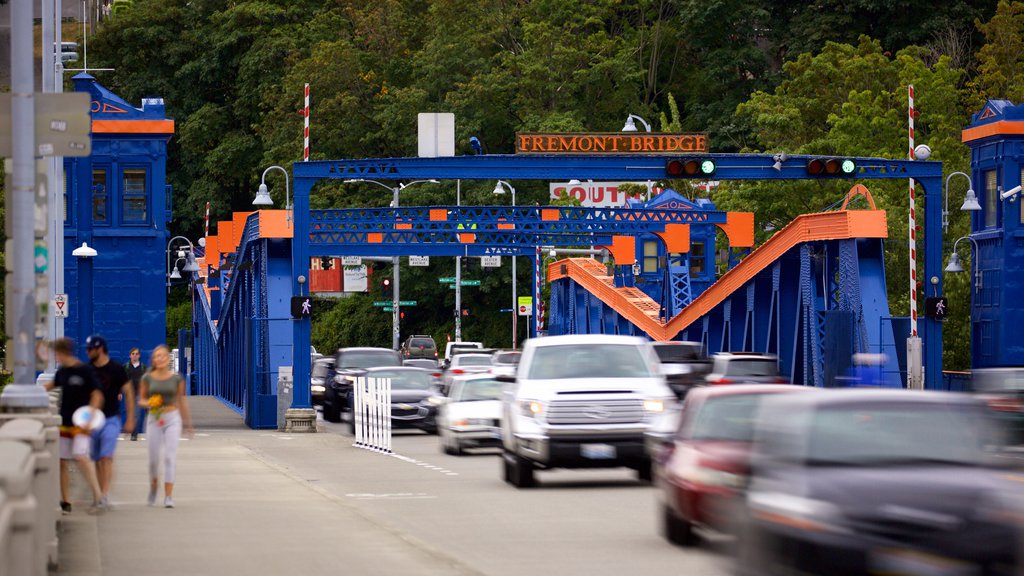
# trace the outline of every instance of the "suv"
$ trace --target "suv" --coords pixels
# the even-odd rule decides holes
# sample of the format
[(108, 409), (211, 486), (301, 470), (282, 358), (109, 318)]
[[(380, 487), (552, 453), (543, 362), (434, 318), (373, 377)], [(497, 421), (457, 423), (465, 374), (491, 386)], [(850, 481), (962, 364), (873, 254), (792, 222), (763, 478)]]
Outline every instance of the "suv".
[(706, 376), (705, 380), (707, 384), (717, 385), (722, 384), (753, 383), (788, 383), (787, 379), (780, 375), (777, 356), (752, 352), (722, 352), (714, 355), (711, 373)]
[(453, 352), (453, 350), (461, 348), (464, 349), (482, 349), (484, 345), (480, 342), (475, 342), (462, 341), (458, 342), (447, 342), (444, 355), (443, 364), (445, 367), (450, 363)]
[(357, 377), (363, 376), (368, 368), (387, 366), (402, 366), (401, 358), (396, 351), (386, 348), (360, 347), (362, 348), (343, 348), (338, 350), (335, 356), (334, 377), (325, 383), (326, 388), (323, 400), (323, 416), (325, 420), (332, 422), (341, 422), (341, 412), (348, 409), (353, 383)]
[(515, 375), (498, 375), (495, 379), (515, 385), (505, 387), (502, 397), (503, 466), (505, 481), (517, 487), (533, 486), (535, 469), (629, 467), (636, 470), (641, 480), (651, 480), (651, 457), (645, 445), (645, 434), (670, 435), (674, 427), (675, 398), (656, 368), (658, 361), (652, 347), (646, 340), (637, 337), (604, 335), (569, 335), (547, 337), (527, 340)]
[(436, 345), (432, 336), (426, 335), (412, 335), (401, 345), (400, 352), (403, 359), (418, 358), (423, 358), (436, 359), (438, 355)]

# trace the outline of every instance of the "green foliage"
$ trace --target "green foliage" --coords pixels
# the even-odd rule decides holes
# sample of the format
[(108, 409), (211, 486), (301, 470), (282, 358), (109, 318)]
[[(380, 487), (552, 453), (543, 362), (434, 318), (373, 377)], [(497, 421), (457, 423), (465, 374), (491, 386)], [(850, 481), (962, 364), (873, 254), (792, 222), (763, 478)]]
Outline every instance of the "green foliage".
[(181, 329), (190, 329), (192, 309), (190, 301), (186, 300), (176, 303), (168, 303), (166, 318), (166, 342), (169, 348), (174, 348), (178, 347), (178, 331)]
[[(986, 23), (977, 22), (978, 29), (984, 34), (987, 43), (978, 51), (979, 73), (977, 81), (980, 88), (980, 92), (985, 98), (1008, 99), (1014, 102), (1024, 101), (1024, 35), (1024, 2), (1002, 0), (998, 3), (996, 15)], [(983, 101), (975, 101), (976, 107), (983, 105)]]

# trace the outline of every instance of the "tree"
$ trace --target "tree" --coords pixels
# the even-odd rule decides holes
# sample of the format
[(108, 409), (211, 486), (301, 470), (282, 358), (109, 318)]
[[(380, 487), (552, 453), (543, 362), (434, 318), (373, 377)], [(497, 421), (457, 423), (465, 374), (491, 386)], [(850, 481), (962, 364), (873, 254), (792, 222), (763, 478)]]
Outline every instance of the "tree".
[(995, 16), (985, 24), (978, 20), (976, 25), (985, 37), (987, 43), (978, 51), (979, 73), (976, 81), (979, 89), (978, 98), (973, 101), (973, 108), (981, 108), (986, 98), (1002, 98), (1017, 102), (1024, 101), (1024, 35), (1024, 2), (1012, 2), (1000, 0)]

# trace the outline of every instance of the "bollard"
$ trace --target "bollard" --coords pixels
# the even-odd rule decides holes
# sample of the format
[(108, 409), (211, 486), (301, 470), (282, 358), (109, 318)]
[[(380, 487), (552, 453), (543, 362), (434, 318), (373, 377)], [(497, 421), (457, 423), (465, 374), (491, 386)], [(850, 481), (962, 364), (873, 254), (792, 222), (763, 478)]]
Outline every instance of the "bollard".
[(5, 440), (20, 442), (31, 448), (34, 458), (33, 494), (36, 501), (35, 544), (35, 574), (46, 576), (50, 564), (56, 565), (56, 557), (51, 558), (51, 552), (56, 552), (57, 544), (56, 524), (59, 506), (59, 464), (57, 459), (51, 457), (47, 444), (47, 430), (42, 421), (35, 419), (22, 418), (10, 421), (0, 427), (0, 441)]
[(0, 562), (6, 562), (7, 575), (15, 576), (28, 576), (36, 573), (33, 566), (35, 557), (34, 536), (36, 513), (36, 503), (32, 491), (35, 464), (32, 449), (24, 443), (0, 439), (0, 489), (6, 493), (9, 499), (7, 506), (11, 511), (11, 519), (6, 553), (0, 556)]

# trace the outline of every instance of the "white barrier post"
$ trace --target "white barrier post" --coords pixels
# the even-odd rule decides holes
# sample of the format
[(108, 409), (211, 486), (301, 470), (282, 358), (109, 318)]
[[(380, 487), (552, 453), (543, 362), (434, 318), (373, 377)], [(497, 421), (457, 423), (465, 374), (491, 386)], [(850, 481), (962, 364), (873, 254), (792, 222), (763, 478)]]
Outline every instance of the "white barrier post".
[(392, 382), (390, 378), (385, 380), (385, 387), (384, 396), (386, 405), (385, 416), (385, 453), (392, 453), (392, 423), (391, 388)]
[(353, 419), (355, 430), (355, 446), (383, 453), (392, 453), (391, 390), (391, 378), (370, 378), (364, 377), (356, 380), (353, 390)]
[(363, 408), (363, 400), (361, 394), (361, 378), (357, 378), (353, 383), (351, 392), (352, 398), (352, 410), (351, 417), (353, 420), (353, 427), (355, 440), (354, 445), (358, 447), (362, 447), (364, 443), (362, 410)]

